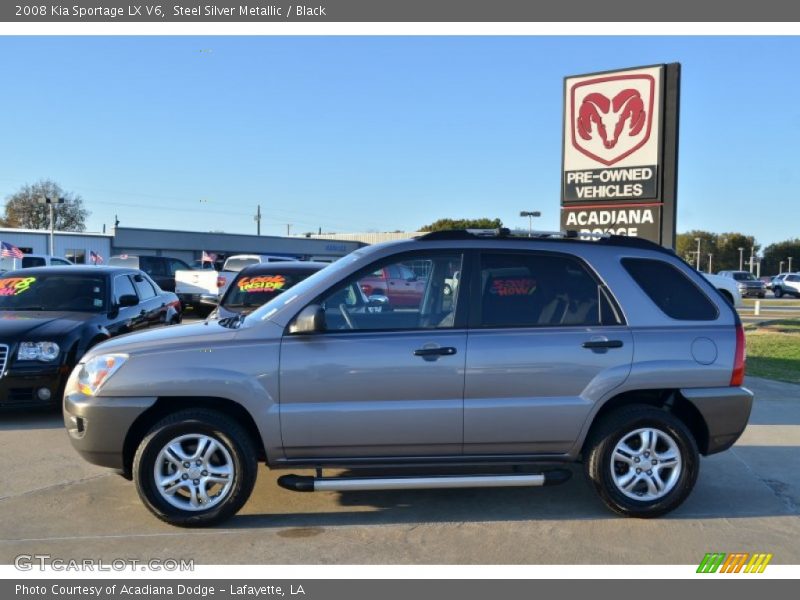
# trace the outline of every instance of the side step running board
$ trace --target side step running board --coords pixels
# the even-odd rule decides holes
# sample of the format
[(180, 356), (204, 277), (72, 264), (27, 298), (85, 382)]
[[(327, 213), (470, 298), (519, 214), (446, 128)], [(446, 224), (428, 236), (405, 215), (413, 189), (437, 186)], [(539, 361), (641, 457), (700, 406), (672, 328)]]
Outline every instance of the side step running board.
[(285, 489), (304, 492), (325, 491), (397, 490), (406, 489), (488, 488), (495, 487), (527, 487), (562, 484), (571, 478), (571, 471), (564, 469), (555, 469), (539, 473), (522, 474), (474, 475), (403, 476), (393, 477), (322, 477), (291, 475), (280, 476), (277, 483)]

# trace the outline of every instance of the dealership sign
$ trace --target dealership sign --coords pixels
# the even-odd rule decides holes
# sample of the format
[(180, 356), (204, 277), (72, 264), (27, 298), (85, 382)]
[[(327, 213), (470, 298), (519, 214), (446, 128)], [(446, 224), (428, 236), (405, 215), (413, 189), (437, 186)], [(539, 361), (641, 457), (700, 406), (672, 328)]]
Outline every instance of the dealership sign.
[(677, 151), (677, 114), (679, 65), (671, 64), (565, 78), (564, 103), (564, 132), (562, 174), (562, 228), (584, 232), (607, 233), (644, 237), (668, 246), (674, 245), (675, 168)]

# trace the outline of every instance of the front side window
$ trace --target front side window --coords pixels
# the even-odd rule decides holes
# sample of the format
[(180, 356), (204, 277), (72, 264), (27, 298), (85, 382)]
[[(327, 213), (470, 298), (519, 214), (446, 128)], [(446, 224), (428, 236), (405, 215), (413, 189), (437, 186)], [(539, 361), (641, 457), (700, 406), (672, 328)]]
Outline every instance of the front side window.
[(328, 331), (358, 330), (389, 330), (454, 328), (458, 296), (458, 274), (462, 270), (462, 253), (448, 251), (414, 255), (413, 259), (392, 261), (368, 268), (331, 289), (318, 300), (326, 314), (326, 327)]
[(604, 289), (582, 263), (572, 257), (554, 254), (536, 253), (498, 253), (483, 253), (481, 260), (480, 277), (481, 302), (480, 327), (545, 327), (618, 325), (621, 320), (609, 301)]
[(134, 278), (134, 283), (139, 297), (142, 301), (150, 299), (156, 296), (156, 292), (153, 286), (148, 279), (140, 275), (136, 275)]
[(115, 276), (113, 292), (115, 304), (119, 304), (120, 298), (124, 295), (132, 295), (136, 296), (136, 291), (128, 275), (121, 275), (116, 277)]

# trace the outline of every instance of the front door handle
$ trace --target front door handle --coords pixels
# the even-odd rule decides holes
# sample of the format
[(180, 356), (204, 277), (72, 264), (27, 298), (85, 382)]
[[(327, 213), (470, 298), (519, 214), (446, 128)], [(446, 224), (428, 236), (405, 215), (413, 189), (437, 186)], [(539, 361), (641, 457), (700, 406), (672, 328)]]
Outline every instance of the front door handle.
[(457, 349), (454, 347), (436, 347), (434, 348), (421, 348), (414, 351), (414, 355), (423, 357), (440, 356), (448, 356), (457, 354)]
[(623, 342), (620, 340), (591, 340), (583, 343), (582, 346), (584, 348), (591, 349), (595, 349), (618, 348), (623, 347)]

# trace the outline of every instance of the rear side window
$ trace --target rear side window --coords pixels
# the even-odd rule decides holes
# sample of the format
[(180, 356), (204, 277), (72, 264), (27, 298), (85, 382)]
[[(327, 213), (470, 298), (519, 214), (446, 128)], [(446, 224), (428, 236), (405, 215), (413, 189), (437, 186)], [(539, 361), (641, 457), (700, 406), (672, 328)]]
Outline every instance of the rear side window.
[(717, 319), (718, 313), (717, 308), (698, 286), (676, 267), (666, 262), (652, 259), (624, 258), (622, 262), (623, 266), (640, 287), (659, 308), (668, 316), (677, 320), (700, 321)]
[(486, 252), (482, 254), (480, 274), (481, 296), (480, 327), (536, 327), (617, 325), (621, 320), (611, 305), (602, 286), (589, 272), (582, 263), (572, 257), (539, 253), (500, 253)]
[(147, 300), (156, 296), (156, 292), (152, 284), (145, 277), (139, 276), (134, 276), (134, 283), (139, 296), (140, 300)]

